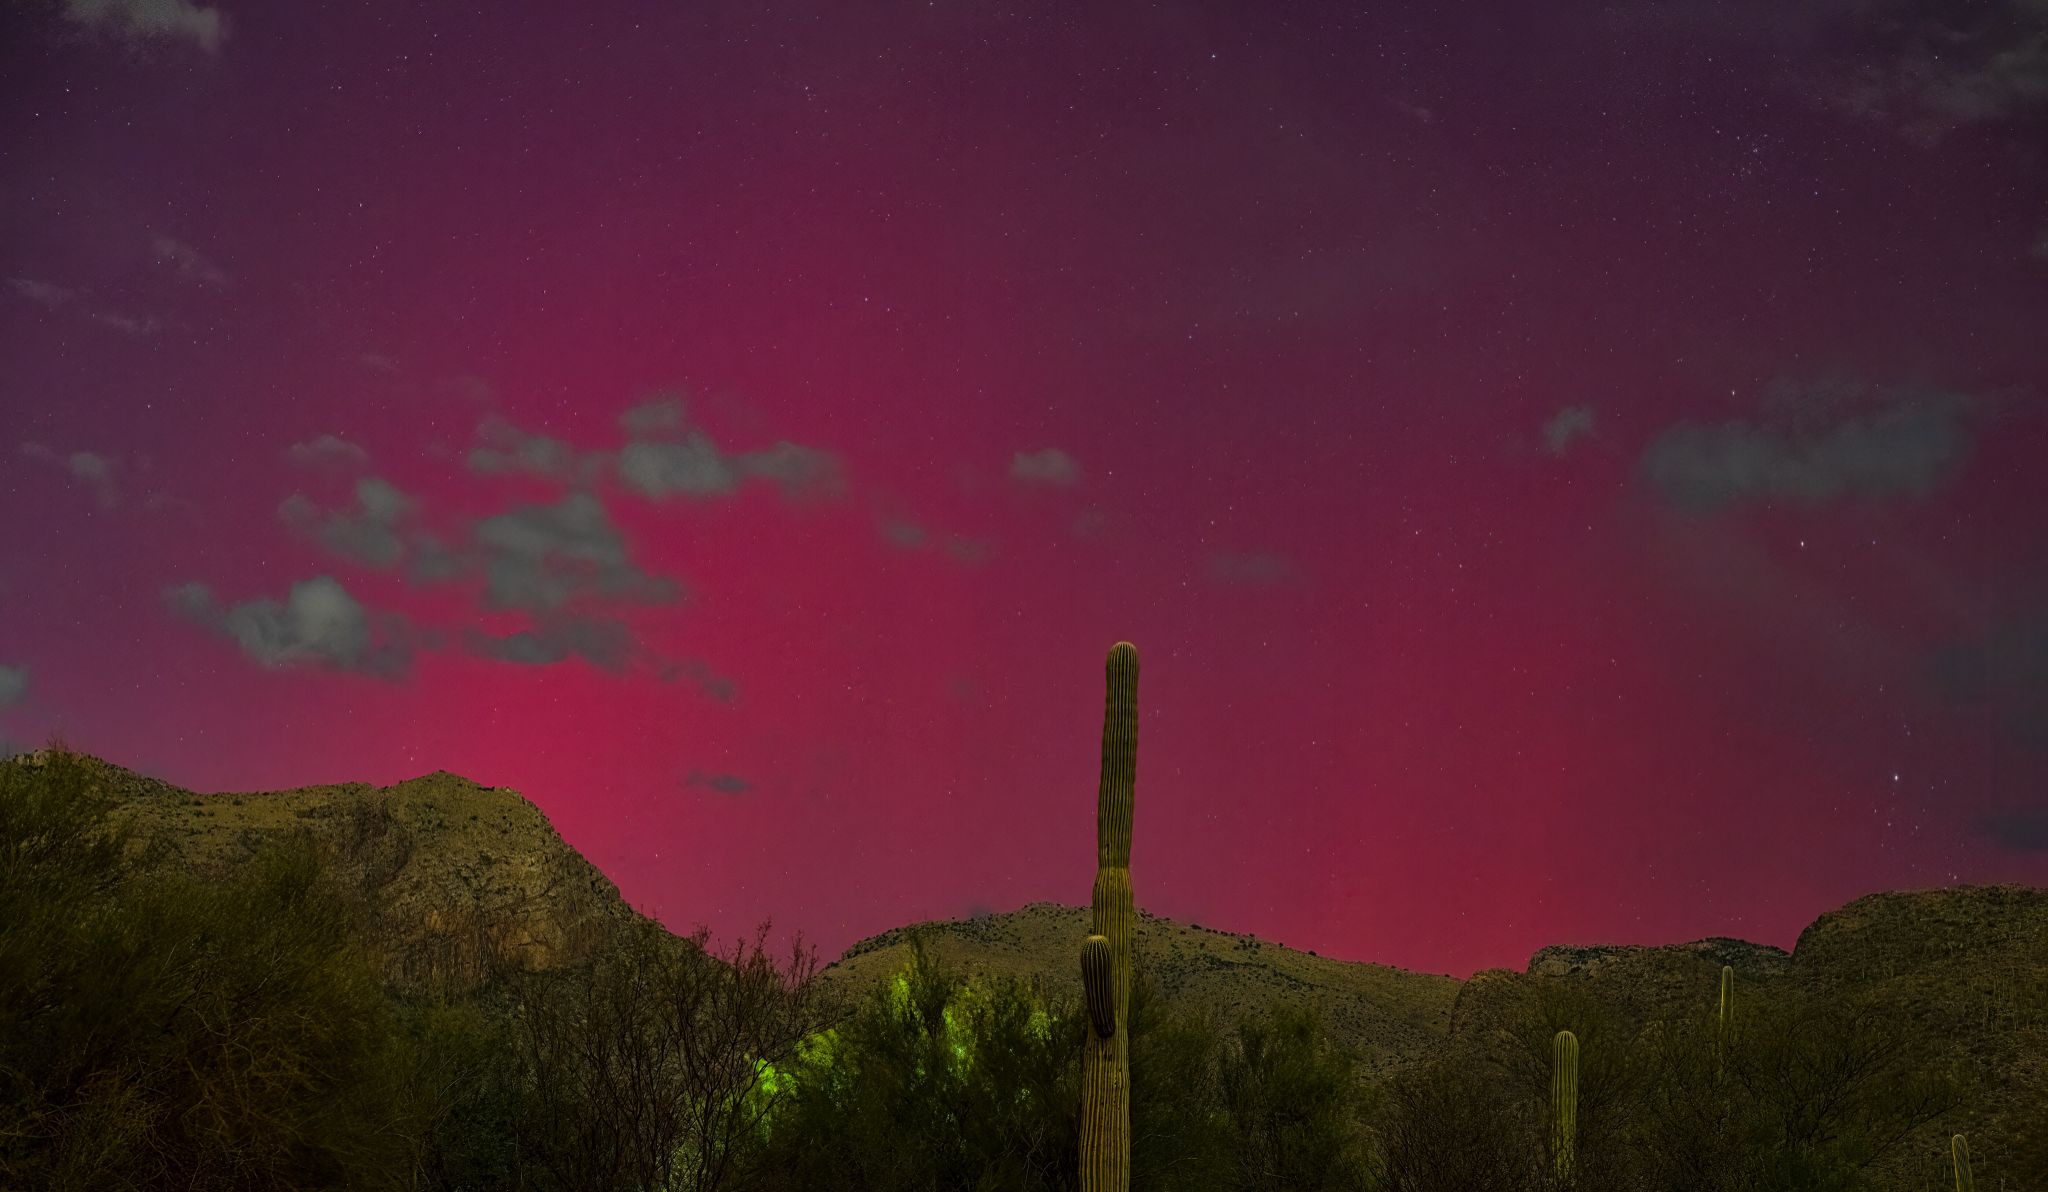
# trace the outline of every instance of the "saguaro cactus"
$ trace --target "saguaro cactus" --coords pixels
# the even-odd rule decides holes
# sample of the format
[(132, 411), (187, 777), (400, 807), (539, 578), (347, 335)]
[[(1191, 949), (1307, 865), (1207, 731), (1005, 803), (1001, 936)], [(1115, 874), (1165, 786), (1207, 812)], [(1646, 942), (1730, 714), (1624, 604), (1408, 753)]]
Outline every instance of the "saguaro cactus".
[(1951, 1138), (1951, 1152), (1957, 1192), (1974, 1192), (1974, 1182), (1970, 1162), (1969, 1152), (1964, 1134), (1958, 1133)]
[(1732, 1028), (1734, 1008), (1734, 973), (1732, 966), (1724, 965), (1721, 971), (1719, 1005), (1717, 1024), (1716, 1069), (1718, 1079), (1722, 1074), (1725, 1063), (1725, 1053)]
[(1090, 1029), (1084, 1044), (1080, 1154), (1082, 1192), (1128, 1192), (1130, 1171), (1128, 1022), (1134, 906), (1129, 867), (1134, 803), (1138, 660), (1135, 646), (1121, 641), (1110, 649), (1106, 666), (1107, 688), (1098, 797), (1098, 868), (1093, 889), (1091, 927), (1081, 951), (1081, 968)]
[(1552, 1153), (1554, 1169), (1559, 1184), (1570, 1185), (1575, 1169), (1575, 1140), (1579, 1076), (1579, 1042), (1571, 1030), (1559, 1030), (1553, 1040), (1552, 1107)]

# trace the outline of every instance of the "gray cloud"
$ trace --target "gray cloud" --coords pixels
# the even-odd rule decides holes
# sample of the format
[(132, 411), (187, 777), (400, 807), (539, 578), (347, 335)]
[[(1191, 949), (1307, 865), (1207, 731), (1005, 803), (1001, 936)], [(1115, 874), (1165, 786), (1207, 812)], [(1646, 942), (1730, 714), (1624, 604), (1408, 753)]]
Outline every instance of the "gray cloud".
[(225, 288), (233, 282), (228, 273), (193, 246), (166, 235), (157, 234), (152, 237), (152, 245), (158, 263), (169, 267), (185, 279), (200, 285), (216, 288)]
[(910, 550), (922, 549), (927, 543), (927, 532), (923, 527), (905, 520), (890, 518), (883, 518), (879, 525), (879, 531), (885, 539), (894, 545)]
[(2018, 852), (2048, 851), (2048, 811), (2018, 811), (1989, 814), (1979, 817), (1975, 825), (1979, 833), (2006, 849)]
[(131, 335), (141, 336), (153, 333), (158, 325), (153, 318), (132, 316), (115, 311), (100, 309), (86, 305), (81, 301), (84, 295), (79, 291), (34, 279), (17, 276), (8, 278), (8, 287), (25, 299), (49, 310), (76, 305), (77, 309), (89, 319)]
[(18, 276), (7, 279), (10, 288), (29, 301), (49, 309), (54, 309), (71, 301), (77, 297), (77, 292), (63, 287), (33, 279)]
[(323, 434), (313, 439), (294, 444), (285, 452), (286, 458), (296, 466), (319, 468), (350, 469), (368, 466), (369, 454), (360, 446), (331, 434)]
[(680, 397), (664, 396), (627, 410), (619, 421), (630, 440), (619, 454), (616, 466), (621, 484), (642, 496), (658, 500), (673, 496), (702, 499), (732, 494), (750, 477), (775, 482), (787, 500), (842, 496), (845, 487), (841, 462), (830, 453), (784, 440), (764, 449), (734, 454), (725, 453), (705, 432), (690, 427)]
[(202, 7), (185, 0), (65, 0), (64, 16), (77, 23), (136, 40), (168, 39), (186, 41), (209, 53), (217, 53), (227, 32), (219, 9), (209, 6)]
[(630, 439), (656, 438), (679, 433), (685, 428), (685, 411), (680, 397), (669, 395), (655, 398), (627, 410), (619, 417), (619, 425)]
[(583, 596), (648, 603), (671, 603), (683, 597), (679, 584), (670, 579), (650, 575), (632, 561), (625, 540), (611, 521), (602, 503), (592, 494), (575, 492), (550, 505), (526, 505), (477, 523), (472, 532), (474, 563), (485, 576), (485, 603), (490, 608), (552, 612)]
[(0, 665), (0, 707), (6, 707), (19, 701), (25, 696), (29, 682), (29, 669), (25, 666)]
[(717, 674), (704, 662), (695, 659), (663, 660), (656, 671), (663, 682), (689, 681), (708, 697), (723, 703), (733, 703), (737, 698), (737, 684), (729, 677)]
[(729, 773), (709, 773), (699, 770), (692, 770), (684, 780), (687, 786), (711, 790), (719, 794), (734, 797), (746, 794), (753, 789), (754, 784), (745, 778)]
[(2002, 624), (1984, 635), (1949, 642), (1929, 655), (1925, 675), (1934, 693), (1959, 706), (1990, 708), (2008, 736), (2025, 747), (2048, 752), (2048, 612)]
[(1586, 405), (1574, 405), (1563, 408), (1545, 423), (1542, 432), (1546, 448), (1551, 455), (1562, 456), (1576, 440), (1593, 433), (1595, 417), (1593, 407)]
[(1769, 0), (1657, 0), (1653, 3), (1616, 7), (1609, 18), (1625, 31), (1656, 24), (1692, 38), (1709, 37), (1748, 45), (1768, 56), (1769, 71), (1822, 105), (1853, 116), (1886, 123), (1918, 143), (1931, 145), (1960, 126), (2035, 120), (2048, 110), (2048, 8), (2038, 0), (1987, 0), (1962, 5), (1951, 0), (1812, 0), (1794, 5)]
[(877, 522), (878, 531), (886, 541), (904, 550), (919, 551), (929, 548), (940, 550), (960, 562), (970, 564), (982, 562), (992, 555), (994, 548), (992, 543), (957, 533), (938, 536), (924, 527), (905, 519), (885, 516)]
[(542, 618), (534, 628), (498, 637), (475, 631), (470, 638), (471, 649), (484, 656), (523, 665), (549, 665), (577, 656), (601, 668), (617, 672), (626, 670), (643, 652), (629, 627), (616, 619), (567, 615), (553, 615)]
[(708, 437), (695, 431), (679, 442), (635, 441), (621, 451), (618, 462), (619, 479), (629, 489), (653, 500), (675, 495), (699, 498), (727, 495), (736, 490), (741, 478), (739, 471), (731, 465)]
[(1893, 396), (1859, 414), (1844, 409), (1867, 396), (1860, 390), (1826, 387), (1809, 390), (1780, 385), (1773, 391), (1780, 412), (1757, 423), (1739, 420), (1713, 425), (1684, 422), (1663, 432), (1647, 446), (1639, 461), (1639, 476), (1674, 506), (1700, 512), (1751, 501), (1788, 500), (1812, 506), (1840, 499), (1876, 500), (1896, 496), (1925, 497), (1960, 468), (1974, 443), (1967, 421), (1971, 400), (1952, 394)]
[(1057, 487), (1072, 487), (1080, 482), (1081, 474), (1078, 462), (1065, 452), (1053, 446), (1030, 452), (1018, 451), (1013, 457), (1009, 473), (1012, 479), (1025, 484), (1039, 484)]
[(604, 456), (600, 453), (581, 454), (564, 441), (540, 434), (526, 432), (503, 418), (493, 416), (486, 419), (477, 430), (481, 444), (468, 453), (467, 464), (472, 471), (482, 474), (528, 474), (570, 485), (589, 484), (603, 468)]
[(356, 504), (353, 510), (322, 511), (302, 494), (294, 494), (281, 503), (278, 512), (281, 521), (299, 533), (313, 538), (330, 552), (380, 568), (394, 567), (402, 560), (406, 547), (402, 526), (411, 520), (419, 507), (416, 501), (381, 477), (370, 476), (359, 479), (355, 487)]
[(1243, 586), (1274, 586), (1298, 582), (1301, 577), (1295, 565), (1285, 557), (1268, 553), (1219, 552), (1211, 553), (1207, 560), (1208, 579), (1218, 583)]
[(399, 617), (372, 614), (332, 577), (320, 576), (294, 583), (285, 599), (258, 598), (223, 606), (207, 585), (190, 582), (165, 589), (164, 600), (174, 612), (236, 643), (246, 657), (268, 669), (308, 665), (396, 678), (405, 673), (413, 649), (409, 634)]
[(119, 490), (114, 474), (114, 464), (106, 457), (97, 453), (81, 451), (62, 453), (38, 442), (26, 442), (19, 449), (24, 456), (63, 468), (72, 477), (90, 488), (102, 509), (111, 509), (119, 505)]

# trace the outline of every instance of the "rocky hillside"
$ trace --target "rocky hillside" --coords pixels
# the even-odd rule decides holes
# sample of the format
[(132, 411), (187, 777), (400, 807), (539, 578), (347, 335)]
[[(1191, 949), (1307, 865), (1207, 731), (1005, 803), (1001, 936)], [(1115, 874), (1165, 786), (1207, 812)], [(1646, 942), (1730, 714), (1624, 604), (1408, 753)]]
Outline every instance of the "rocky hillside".
[[(133, 830), (139, 847), (159, 848), (170, 862), (204, 874), (221, 874), (253, 856), (266, 842), (308, 832), (353, 893), (360, 897), (390, 978), (399, 988), (462, 993), (499, 967), (550, 968), (586, 957), (611, 928), (638, 918), (610, 880), (559, 837), (541, 810), (511, 789), (487, 787), (443, 771), (382, 788), (357, 783), (276, 791), (198, 794), (93, 758), (100, 792), (112, 801), (114, 818)], [(2, 764), (39, 767), (43, 756), (35, 752)]]

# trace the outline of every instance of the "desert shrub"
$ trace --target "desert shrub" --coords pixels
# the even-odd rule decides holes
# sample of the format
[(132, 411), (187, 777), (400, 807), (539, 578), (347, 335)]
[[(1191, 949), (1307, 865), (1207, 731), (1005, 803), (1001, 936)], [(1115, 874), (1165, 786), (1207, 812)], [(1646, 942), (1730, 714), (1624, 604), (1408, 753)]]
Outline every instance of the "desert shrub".
[(410, 1163), (405, 1135), (393, 1119), (406, 1111), (388, 1095), (408, 1058), (390, 1045), (388, 1008), (359, 940), (354, 912), (327, 886), (310, 843), (301, 838), (269, 847), (230, 881), (214, 883), (132, 862), (91, 789), (90, 763), (59, 751), (38, 767), (0, 767), (0, 981), (0, 1090), (10, 1127), (0, 1134), (0, 1185), (59, 1189), (140, 1186), (239, 1188), (393, 1186)]
[(1267, 1018), (1242, 1019), (1220, 1059), (1219, 1084), (1227, 1143), (1224, 1170), (1232, 1175), (1226, 1186), (1235, 1189), (1349, 1190), (1369, 1187), (1370, 1157), (1361, 1123), (1361, 1090), (1354, 1076), (1355, 1059), (1329, 1043), (1316, 1016), (1304, 1010), (1288, 1009)]
[(754, 1180), (767, 1123), (785, 1098), (784, 1085), (772, 1075), (790, 1065), (800, 1044), (819, 1030), (813, 957), (798, 944), (784, 965), (766, 950), (767, 927), (725, 956), (709, 951), (707, 931), (679, 941), (651, 922), (621, 931), (593, 962), (577, 968), (530, 975), (517, 989), (512, 1037), (520, 1090), (512, 1114), (524, 1187), (709, 1192)]
[(768, 1123), (762, 1188), (832, 1187), (879, 1192), (914, 1189), (969, 1188), (1006, 1192), (1073, 1187), (1077, 1181), (1078, 1060), (1084, 1023), (1075, 1005), (1014, 980), (971, 984), (932, 956), (915, 940), (908, 966), (888, 980), (876, 984), (787, 1071), (789, 1092)]

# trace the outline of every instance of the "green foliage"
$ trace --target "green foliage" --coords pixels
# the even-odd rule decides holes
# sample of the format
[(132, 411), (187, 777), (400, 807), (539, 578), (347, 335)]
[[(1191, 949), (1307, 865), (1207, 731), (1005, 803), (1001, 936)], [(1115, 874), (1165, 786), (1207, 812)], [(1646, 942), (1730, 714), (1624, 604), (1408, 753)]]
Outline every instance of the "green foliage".
[(790, 1065), (788, 1096), (768, 1122), (763, 1187), (889, 1190), (944, 1188), (1015, 1190), (1074, 1187), (1079, 1044), (1085, 1025), (1077, 1006), (1011, 980), (970, 985), (914, 942), (908, 968), (875, 988), (833, 1029), (830, 1045)]
[(1245, 1018), (1221, 1058), (1219, 1081), (1233, 1178), (1227, 1187), (1247, 1190), (1276, 1188), (1335, 1191), (1369, 1187), (1369, 1151), (1359, 1123), (1362, 1101), (1351, 1057), (1328, 1046), (1317, 1019), (1303, 1010), (1281, 1011), (1268, 1020)]
[(0, 767), (0, 850), (10, 861), (0, 882), (0, 1092), (11, 1127), (0, 1138), (0, 1185), (59, 1189), (135, 1186), (238, 1188), (392, 1186), (411, 1161), (402, 1122), (412, 1108), (397, 1097), (409, 1059), (390, 1043), (388, 1010), (346, 904), (325, 884), (310, 844), (298, 839), (268, 849), (231, 881), (218, 884), (130, 865), (82, 759), (56, 752), (40, 768)]

